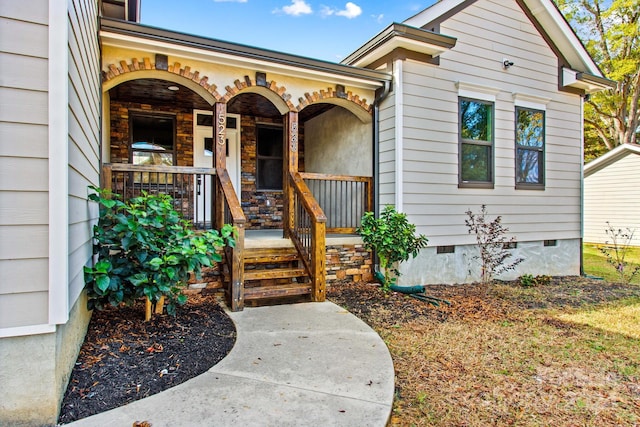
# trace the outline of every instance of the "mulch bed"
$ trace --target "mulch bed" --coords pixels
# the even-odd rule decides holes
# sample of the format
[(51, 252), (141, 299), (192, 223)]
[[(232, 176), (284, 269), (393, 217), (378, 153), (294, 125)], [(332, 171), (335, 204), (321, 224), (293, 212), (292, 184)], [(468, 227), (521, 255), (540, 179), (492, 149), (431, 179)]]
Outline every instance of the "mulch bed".
[(82, 347), (71, 377), (62, 405), (59, 423), (67, 423), (120, 406), (160, 392), (205, 372), (227, 355), (235, 344), (236, 334), (234, 325), (213, 296), (190, 295), (189, 300), (184, 306), (178, 307), (176, 318), (166, 315), (155, 315), (150, 322), (144, 322), (144, 303), (133, 306), (94, 312)]
[[(176, 318), (165, 315), (156, 316), (148, 323), (143, 322), (144, 310), (143, 305), (94, 312), (87, 335), (71, 377), (62, 407), (59, 422), (66, 423), (114, 408), (157, 393), (203, 373), (226, 356), (235, 343), (235, 327), (213, 296), (190, 295), (188, 304), (178, 308)], [(547, 285), (524, 289), (516, 282), (495, 283), (488, 287), (478, 284), (460, 286), (434, 285), (426, 286), (426, 294), (451, 302), (434, 306), (396, 292), (384, 292), (375, 284), (344, 282), (335, 283), (327, 288), (328, 299), (350, 311), (376, 329), (396, 326), (418, 318), (442, 322), (455, 319), (509, 318), (517, 310), (534, 308), (577, 307), (638, 295), (638, 287), (572, 276), (553, 278)]]

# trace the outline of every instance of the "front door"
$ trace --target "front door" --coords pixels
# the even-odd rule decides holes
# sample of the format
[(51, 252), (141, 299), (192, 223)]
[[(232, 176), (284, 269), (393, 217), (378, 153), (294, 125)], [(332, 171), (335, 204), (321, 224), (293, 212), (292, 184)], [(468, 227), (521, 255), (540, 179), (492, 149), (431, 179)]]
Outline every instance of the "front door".
[[(213, 115), (212, 111), (200, 110), (194, 110), (194, 142), (193, 161), (194, 167), (213, 168), (213, 129), (212, 125)], [(240, 116), (235, 114), (227, 114), (226, 141), (226, 167), (239, 200), (241, 192), (240, 185)], [(197, 213), (198, 222), (211, 222), (211, 198), (213, 194), (213, 184), (208, 176), (207, 179), (198, 183), (195, 189), (196, 194), (194, 198), (195, 204), (194, 208)]]

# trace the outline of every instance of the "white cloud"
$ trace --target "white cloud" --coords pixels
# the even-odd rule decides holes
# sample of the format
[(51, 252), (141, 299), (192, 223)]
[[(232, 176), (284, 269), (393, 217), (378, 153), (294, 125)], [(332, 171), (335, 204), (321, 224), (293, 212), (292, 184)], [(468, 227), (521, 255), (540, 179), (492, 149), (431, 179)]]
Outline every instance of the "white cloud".
[(273, 11), (276, 13), (283, 12), (283, 13), (294, 16), (298, 16), (306, 14), (311, 14), (312, 10), (311, 6), (303, 0), (292, 0), (292, 4), (287, 6), (282, 7), (282, 9), (277, 9)]
[(340, 10), (335, 12), (336, 15), (345, 17), (349, 19), (352, 19), (360, 15), (361, 15), (362, 11), (361, 7), (351, 2), (347, 2), (344, 10)]
[(382, 23), (384, 19), (384, 14), (380, 14), (378, 15), (371, 15), (372, 18), (378, 23)]
[(246, 3), (249, 1), (247, 0), (212, 0), (215, 2), (231, 2), (242, 3)]

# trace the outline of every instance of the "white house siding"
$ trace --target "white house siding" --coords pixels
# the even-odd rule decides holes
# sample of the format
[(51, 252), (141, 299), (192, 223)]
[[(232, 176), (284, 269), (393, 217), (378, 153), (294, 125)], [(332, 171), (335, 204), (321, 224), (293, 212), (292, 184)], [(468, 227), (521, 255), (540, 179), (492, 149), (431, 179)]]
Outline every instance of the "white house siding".
[(395, 202), (395, 173), (396, 169), (394, 152), (395, 148), (395, 99), (393, 91), (381, 102), (379, 110), (379, 173), (378, 177), (379, 199), (379, 205), (382, 207), (386, 205), (393, 205)]
[(611, 239), (605, 232), (608, 221), (615, 230), (628, 228), (635, 231), (632, 245), (640, 247), (640, 218), (638, 214), (637, 202), (640, 198), (640, 179), (638, 172), (640, 165), (640, 156), (635, 153), (630, 153), (625, 156), (597, 171), (585, 177), (584, 184), (584, 242), (603, 244), (607, 242), (612, 243)]
[[(525, 241), (540, 247), (543, 240), (566, 240), (576, 255), (565, 261), (559, 268), (564, 274), (578, 274), (579, 268), (581, 150), (581, 100), (579, 96), (558, 91), (558, 59), (516, 2), (479, 0), (440, 25), (441, 33), (457, 38), (457, 46), (441, 55), (439, 66), (407, 61), (404, 65), (404, 204), (403, 209), (421, 232), (430, 238), (429, 246), (456, 245), (456, 252), (465, 252), (464, 245), (474, 244), (474, 237), (469, 235), (464, 222), (468, 208), (476, 213), (484, 203), (491, 216), (501, 215), (504, 223), (521, 244), (518, 250), (526, 260), (514, 274), (529, 273), (545, 273), (549, 267), (538, 263), (545, 258), (535, 251), (525, 251)], [(495, 104), (494, 189), (458, 188), (458, 81), (497, 90)], [(515, 189), (514, 92), (551, 100), (546, 105), (546, 134), (545, 161), (546, 183), (544, 191)], [(409, 268), (405, 266), (406, 282), (467, 281), (478, 279), (467, 272), (446, 278), (429, 272), (428, 266), (439, 261), (428, 258), (429, 251), (423, 251), (421, 258)], [(515, 65), (506, 70), (502, 67), (503, 57), (513, 61)]]
[(69, 167), (69, 307), (73, 306), (84, 286), (83, 266), (88, 263), (92, 255), (92, 222), (97, 219), (97, 207), (87, 203), (88, 185), (99, 186), (99, 178), (101, 91), (99, 52), (97, 29), (97, 2), (89, 0), (73, 0), (69, 10)]
[(48, 324), (48, 209), (48, 139), (48, 112), (47, 105), (48, 75), (48, 2), (44, 0), (36, 0), (29, 2), (0, 1), (0, 118), (0, 329), (42, 324)]

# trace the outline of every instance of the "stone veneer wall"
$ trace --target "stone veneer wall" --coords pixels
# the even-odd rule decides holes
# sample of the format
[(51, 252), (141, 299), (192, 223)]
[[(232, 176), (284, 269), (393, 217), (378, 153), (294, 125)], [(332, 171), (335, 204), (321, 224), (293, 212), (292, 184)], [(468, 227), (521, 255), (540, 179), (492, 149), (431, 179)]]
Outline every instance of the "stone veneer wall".
[(176, 142), (175, 153), (177, 162), (175, 166), (193, 166), (193, 110), (180, 108), (174, 106), (145, 104), (132, 102), (111, 101), (111, 119), (110, 123), (111, 129), (111, 137), (110, 141), (111, 155), (110, 162), (115, 163), (129, 163), (129, 143), (130, 139), (129, 126), (129, 111), (132, 110), (146, 112), (159, 112), (176, 114)]
[[(247, 218), (247, 229), (282, 229), (283, 207), (283, 191), (257, 190), (256, 185), (256, 169), (257, 163), (256, 152), (257, 148), (256, 133), (256, 125), (261, 124), (283, 124), (281, 119), (276, 120), (267, 118), (242, 115), (241, 121), (241, 203), (244, 213)], [(303, 126), (300, 126), (299, 135), (299, 170), (304, 171), (304, 135)]]
[(347, 280), (355, 282), (367, 282), (373, 280), (371, 252), (365, 249), (362, 244), (349, 244), (339, 245), (329, 244), (327, 248), (326, 270), (327, 270), (326, 280), (329, 285), (334, 281), (343, 280)]

